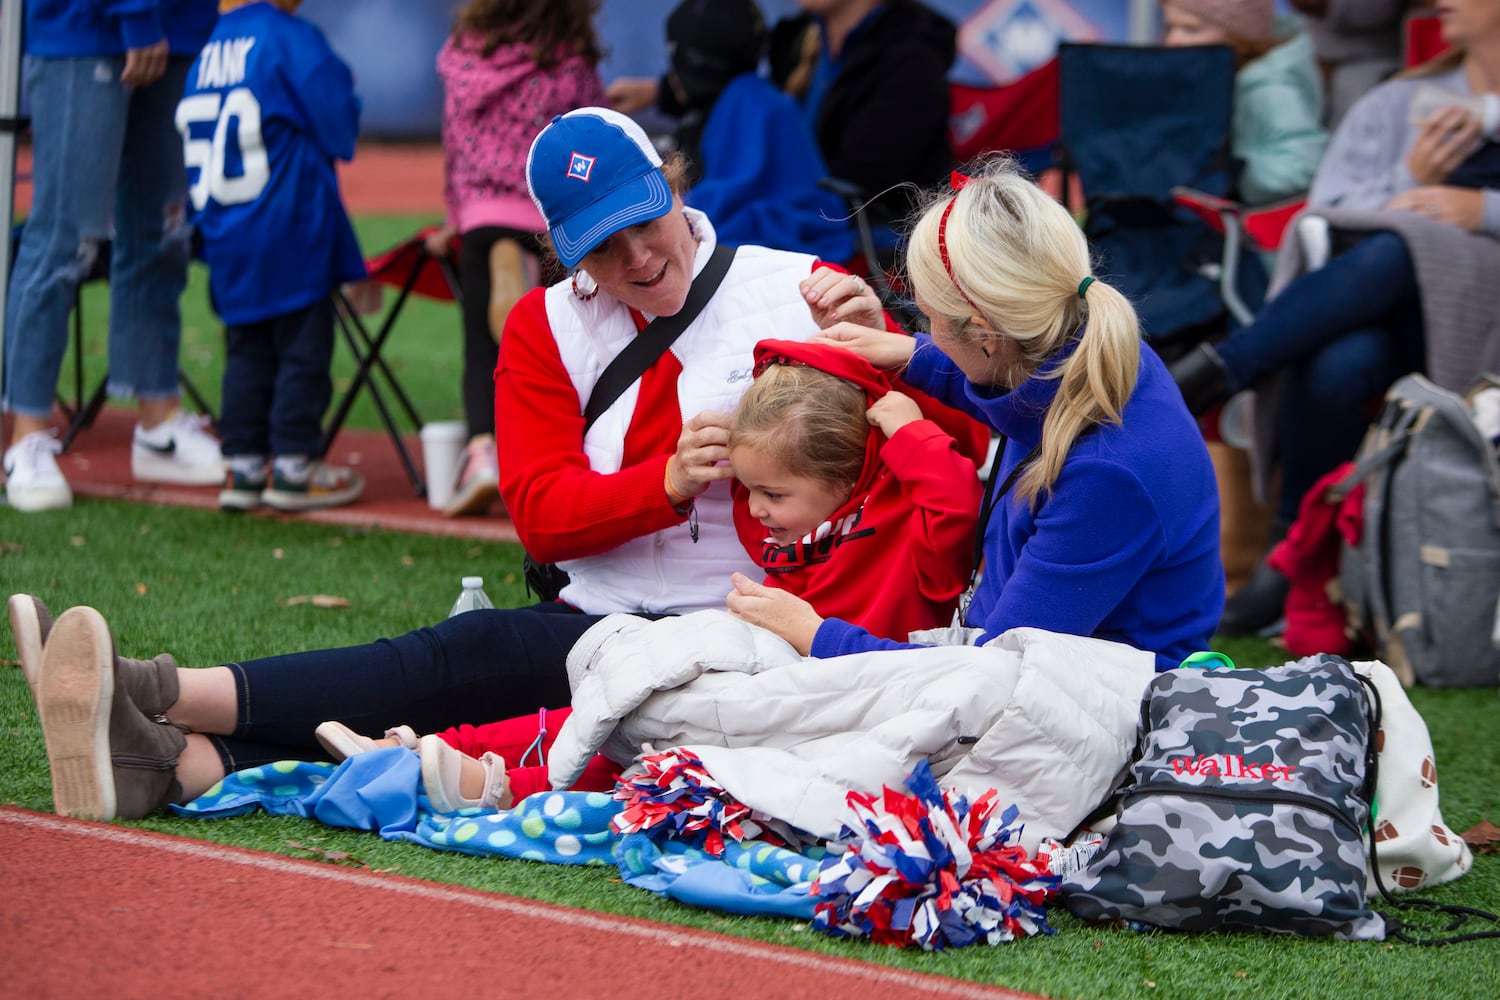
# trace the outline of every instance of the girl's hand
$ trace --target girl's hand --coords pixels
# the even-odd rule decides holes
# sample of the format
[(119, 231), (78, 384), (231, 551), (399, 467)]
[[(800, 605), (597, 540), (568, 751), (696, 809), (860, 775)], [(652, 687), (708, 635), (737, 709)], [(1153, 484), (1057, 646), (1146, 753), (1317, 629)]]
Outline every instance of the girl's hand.
[(657, 101), (659, 89), (659, 81), (653, 78), (631, 77), (621, 77), (610, 82), (606, 88), (605, 95), (610, 107), (625, 114), (630, 114), (653, 106)]
[(454, 225), (446, 224), (424, 236), (425, 249), (432, 257), (445, 258), (449, 255), (451, 241), (458, 231)]
[(1481, 123), (1473, 114), (1461, 107), (1449, 105), (1431, 114), (1421, 126), (1418, 136), (1407, 157), (1408, 170), (1419, 185), (1427, 186), (1443, 184), (1452, 172), (1479, 146), (1481, 139)]
[(817, 324), (824, 329), (838, 322), (847, 321), (873, 327), (884, 327), (884, 311), (878, 296), (862, 278), (824, 266), (818, 268), (798, 285)]
[(1459, 227), (1471, 232), (1477, 232), (1481, 224), (1483, 215), (1483, 194), (1481, 190), (1441, 186), (1429, 186), (1403, 191), (1388, 201), (1385, 207), (1389, 209), (1412, 211)]
[(790, 644), (803, 656), (808, 656), (815, 635), (823, 620), (808, 602), (788, 592), (765, 586), (739, 573), (732, 575), (733, 591), (725, 598), (729, 612), (745, 621), (773, 632)]
[(683, 497), (695, 497), (705, 491), (712, 482), (732, 478), (733, 473), (728, 464), (728, 441), (730, 414), (714, 411), (704, 411), (687, 420), (681, 432), (676, 452), (669, 458), (666, 470), (667, 480), (674, 492)]
[(892, 390), (867, 409), (867, 419), (870, 424), (879, 429), (888, 440), (901, 428), (912, 422), (923, 419), (923, 414), (917, 403), (905, 394)]
[(843, 347), (864, 358), (878, 368), (888, 370), (904, 367), (910, 360), (916, 345), (915, 339), (909, 335), (848, 323), (837, 323), (810, 338), (810, 342), (831, 344)]

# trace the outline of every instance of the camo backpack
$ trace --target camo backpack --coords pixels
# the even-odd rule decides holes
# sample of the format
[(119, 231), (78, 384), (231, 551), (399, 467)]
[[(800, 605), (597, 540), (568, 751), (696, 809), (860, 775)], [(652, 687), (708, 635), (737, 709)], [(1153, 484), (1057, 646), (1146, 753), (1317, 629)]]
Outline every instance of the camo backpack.
[(1388, 926), (1367, 904), (1364, 832), (1369, 816), (1374, 758), (1371, 738), (1378, 710), (1350, 664), (1335, 657), (1263, 669), (1179, 669), (1155, 675), (1144, 696), (1136, 757), (1120, 799), (1116, 822), (1090, 865), (1061, 882), (1062, 901), (1075, 916), (1091, 921), (1127, 920), (1147, 925), (1193, 931), (1239, 928), (1383, 941)]

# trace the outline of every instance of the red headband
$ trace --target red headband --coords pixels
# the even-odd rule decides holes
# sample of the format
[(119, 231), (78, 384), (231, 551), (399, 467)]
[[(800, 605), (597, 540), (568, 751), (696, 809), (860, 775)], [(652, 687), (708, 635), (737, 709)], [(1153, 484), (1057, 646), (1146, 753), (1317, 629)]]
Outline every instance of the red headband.
[(949, 216), (956, 202), (957, 193), (967, 184), (971, 178), (954, 170), (950, 175), (950, 187), (956, 193), (949, 200), (943, 211), (938, 225), (937, 238), (938, 249), (941, 261), (953, 286), (970, 306), (978, 313), (982, 314), (982, 310), (963, 289), (957, 280), (946, 245), (946, 227)]

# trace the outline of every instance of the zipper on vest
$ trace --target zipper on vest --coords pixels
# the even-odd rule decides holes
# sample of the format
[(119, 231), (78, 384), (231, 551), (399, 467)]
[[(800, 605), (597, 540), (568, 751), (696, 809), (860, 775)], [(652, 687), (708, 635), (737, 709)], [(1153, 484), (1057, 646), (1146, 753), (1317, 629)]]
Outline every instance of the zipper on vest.
[(1359, 827), (1347, 813), (1319, 798), (1303, 793), (1287, 791), (1276, 791), (1257, 793), (1232, 789), (1153, 782), (1127, 791), (1122, 798), (1127, 801), (1137, 796), (1160, 794), (1173, 794), (1186, 797), (1196, 796), (1233, 802), (1260, 803), (1281, 803), (1300, 806), (1324, 813), (1336, 820), (1362, 840), (1363, 835)]

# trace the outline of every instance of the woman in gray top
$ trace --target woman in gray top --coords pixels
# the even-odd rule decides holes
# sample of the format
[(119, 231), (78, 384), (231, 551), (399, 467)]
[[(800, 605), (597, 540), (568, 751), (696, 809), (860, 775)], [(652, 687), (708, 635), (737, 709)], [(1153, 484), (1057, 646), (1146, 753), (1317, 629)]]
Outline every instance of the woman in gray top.
[[(1202, 413), (1242, 389), (1264, 389), (1276, 374), (1280, 399), (1257, 408), (1265, 430), (1258, 445), (1265, 457), (1274, 438), (1283, 480), (1275, 517), (1280, 534), (1293, 521), (1301, 499), (1316, 480), (1353, 455), (1368, 423), (1367, 405), (1404, 372), (1422, 370), (1439, 385), (1462, 391), (1474, 374), (1500, 361), (1500, 145), (1495, 139), (1500, 103), (1500, 6), (1488, 0), (1450, 0), (1441, 10), (1443, 36), (1456, 50), (1415, 72), (1380, 85), (1355, 104), (1336, 133), (1318, 172), (1304, 213), (1278, 259), (1271, 298), (1254, 321), (1215, 345), (1202, 344), (1171, 367), (1192, 411)], [(1256, 632), (1281, 616), (1287, 580), (1263, 565), (1226, 605), (1221, 634)]]

